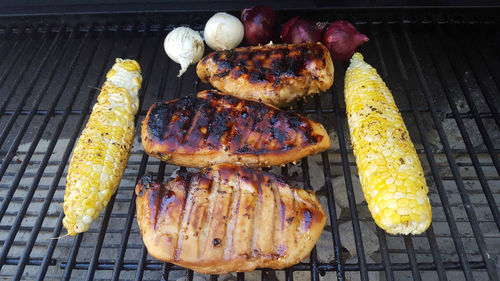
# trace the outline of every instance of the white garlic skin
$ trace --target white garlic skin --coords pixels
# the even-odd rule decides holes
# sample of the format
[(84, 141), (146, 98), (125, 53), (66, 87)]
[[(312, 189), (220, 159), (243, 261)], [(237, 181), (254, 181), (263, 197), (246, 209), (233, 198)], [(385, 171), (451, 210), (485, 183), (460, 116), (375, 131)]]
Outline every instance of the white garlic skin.
[(224, 12), (219, 12), (212, 16), (207, 22), (204, 29), (204, 35), (205, 41), (209, 47), (217, 51), (231, 49), (236, 47), (242, 42), (244, 35), (244, 29), (243, 25), (239, 19), (231, 15)]
[(198, 62), (202, 57), (204, 53), (204, 42), (199, 33), (189, 28), (185, 27), (177, 27), (169, 33), (166, 37), (164, 41), (164, 48), (167, 54), (172, 60), (181, 65), (181, 69), (178, 75), (179, 78), (187, 69), (189, 65)]

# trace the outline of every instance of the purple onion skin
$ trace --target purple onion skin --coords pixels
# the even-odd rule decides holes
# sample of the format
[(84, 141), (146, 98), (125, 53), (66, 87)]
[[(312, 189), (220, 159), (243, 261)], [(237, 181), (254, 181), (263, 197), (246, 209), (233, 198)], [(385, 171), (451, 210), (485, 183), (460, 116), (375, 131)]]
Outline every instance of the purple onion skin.
[(275, 28), (276, 22), (276, 17), (275, 13), (271, 8), (267, 6), (262, 5), (260, 6), (254, 6), (243, 10), (241, 16), (241, 20), (243, 24), (244, 28), (245, 35), (244, 35), (246, 42), (250, 45), (266, 44), (272, 40)]
[(297, 44), (309, 41), (317, 42), (321, 42), (322, 36), (322, 26), (305, 19), (298, 17), (294, 17), (288, 21), (283, 25), (280, 37), (284, 43), (289, 44)]
[(323, 35), (323, 43), (330, 51), (332, 58), (335, 62), (341, 62), (347, 60), (352, 57), (357, 47), (362, 44), (369, 41), (369, 39), (366, 35), (359, 33), (351, 23), (343, 20), (339, 20), (334, 22), (328, 27)]

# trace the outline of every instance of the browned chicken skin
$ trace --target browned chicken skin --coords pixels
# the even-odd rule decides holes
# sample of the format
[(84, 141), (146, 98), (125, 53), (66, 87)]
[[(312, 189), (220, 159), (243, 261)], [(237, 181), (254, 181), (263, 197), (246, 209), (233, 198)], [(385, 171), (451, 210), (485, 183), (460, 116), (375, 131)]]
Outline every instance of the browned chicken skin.
[(320, 203), (312, 192), (290, 187), (279, 177), (267, 172), (225, 164), (202, 170), (198, 173), (186, 172), (179, 172), (175, 178), (168, 180), (165, 184), (153, 183), (144, 177), (137, 185), (135, 191), (137, 195), (137, 219), (144, 243), (150, 255), (158, 259), (208, 274), (221, 274), (235, 271), (242, 272), (264, 267), (278, 269), (293, 265), (307, 257), (317, 241), (324, 227), (326, 219)]
[(280, 44), (235, 48), (235, 49), (210, 53), (197, 64), (197, 73), (202, 82), (207, 82), (224, 93), (238, 97), (262, 102), (280, 107), (287, 105), (298, 98), (328, 90), (332, 86), (334, 74), (334, 68), (328, 49), (320, 43), (309, 42), (305, 43), (284, 45)]
[(260, 167), (284, 164), (298, 160), (310, 154), (324, 151), (330, 147), (330, 138), (321, 124), (309, 120), (297, 114), (278, 109), (261, 103), (218, 94), (216, 90), (207, 90), (199, 93), (197, 97), (188, 97), (164, 103), (153, 104), (142, 124), (142, 143), (145, 151), (150, 155), (161, 159), (175, 165), (200, 168), (222, 163), (231, 163), (254, 167)]

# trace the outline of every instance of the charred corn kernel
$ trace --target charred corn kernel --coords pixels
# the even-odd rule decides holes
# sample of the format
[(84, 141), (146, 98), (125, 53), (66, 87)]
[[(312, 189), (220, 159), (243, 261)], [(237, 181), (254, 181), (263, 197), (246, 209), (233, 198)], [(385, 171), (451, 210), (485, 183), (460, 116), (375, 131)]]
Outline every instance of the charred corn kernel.
[(74, 149), (68, 172), (63, 207), (65, 215), (63, 222), (68, 231), (68, 235), (74, 235), (88, 230), (91, 223), (107, 205), (111, 197), (116, 191), (126, 166), (132, 145), (135, 132), (134, 120), (139, 104), (138, 92), (141, 86), (142, 79), (139, 65), (135, 60), (117, 59), (114, 65), (106, 75), (107, 80), (104, 84), (98, 97), (98, 102), (93, 108), (92, 113)]
[(351, 139), (363, 190), (370, 211), (377, 225), (390, 234), (418, 234), (424, 232), (429, 226), (431, 222), (431, 208), (422, 168), (417, 154), (391, 93), (373, 67), (363, 61), (363, 56), (359, 53), (355, 53), (351, 59), (351, 63), (346, 73), (345, 82), (345, 100)]

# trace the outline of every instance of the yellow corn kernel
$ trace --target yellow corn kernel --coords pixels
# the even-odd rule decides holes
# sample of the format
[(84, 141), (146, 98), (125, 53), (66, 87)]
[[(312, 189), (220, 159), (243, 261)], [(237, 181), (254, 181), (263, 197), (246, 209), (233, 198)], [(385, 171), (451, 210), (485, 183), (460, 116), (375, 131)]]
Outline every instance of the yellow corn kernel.
[(74, 149), (72, 158), (69, 165), (63, 207), (65, 215), (63, 223), (67, 230), (69, 235), (74, 235), (88, 230), (91, 223), (107, 205), (111, 197), (116, 191), (126, 166), (135, 133), (134, 121), (139, 102), (138, 95), (142, 79), (138, 62), (131, 60), (116, 59), (115, 64), (106, 76), (107, 80), (104, 84), (98, 97), (89, 119)]
[(419, 159), (402, 118), (391, 93), (373, 67), (365, 63), (361, 54), (355, 53), (351, 59), (351, 63), (346, 73), (345, 82), (345, 100), (350, 134), (362, 187), (368, 206), (377, 225), (391, 234), (419, 234), (426, 230), (431, 222), (431, 208), (429, 199), (427, 195), (428, 191)]

